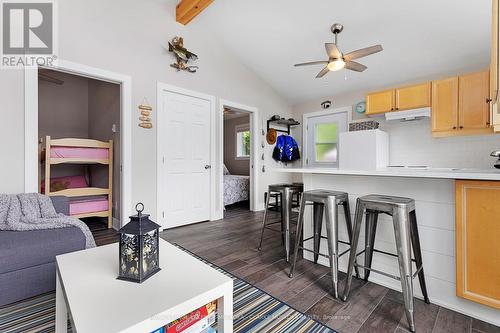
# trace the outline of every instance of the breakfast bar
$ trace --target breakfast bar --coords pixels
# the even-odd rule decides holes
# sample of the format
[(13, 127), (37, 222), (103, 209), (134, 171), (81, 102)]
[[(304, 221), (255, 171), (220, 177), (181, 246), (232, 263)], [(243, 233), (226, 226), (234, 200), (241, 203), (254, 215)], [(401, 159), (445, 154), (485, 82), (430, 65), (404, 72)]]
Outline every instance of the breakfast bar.
[[(498, 246), (494, 239), (500, 230), (499, 224), (500, 204), (500, 170), (491, 169), (487, 170), (448, 168), (425, 168), (391, 167), (372, 170), (351, 170), (327, 168), (275, 168), (273, 172), (294, 174), (304, 182), (304, 191), (320, 189), (348, 192), (349, 196), (351, 217), (353, 221), (357, 197), (373, 194), (413, 198), (415, 203), (421, 247), (429, 297), (431, 302), (500, 325), (494, 297), (488, 297), (488, 288), (495, 288), (495, 281), (498, 274), (495, 270)], [(390, 216), (381, 215), (374, 246), (379, 250), (395, 254), (396, 250), (392, 225)], [(372, 268), (399, 276), (398, 260), (376, 252), (373, 257)], [(383, 275), (373, 272), (368, 280), (401, 291), (400, 283)], [(312, 209), (305, 207), (303, 235), (304, 239), (313, 236)], [(339, 224), (339, 240), (349, 241), (345, 223)], [(339, 267), (341, 271), (346, 272), (348, 255), (339, 258)], [(414, 283), (415, 295), (421, 298), (422, 294), (418, 283)], [(320, 249), (323, 253), (327, 252), (326, 241), (322, 241)], [(313, 261), (312, 253), (304, 252), (304, 258)], [(328, 261), (320, 256), (318, 263), (328, 266)], [(348, 245), (339, 245), (340, 253), (348, 249)], [(343, 211), (339, 209), (339, 220), (344, 221)], [(365, 248), (362, 240), (358, 248), (358, 252)], [(364, 228), (362, 226), (360, 239), (364, 240)], [(303, 246), (312, 248), (312, 243)]]

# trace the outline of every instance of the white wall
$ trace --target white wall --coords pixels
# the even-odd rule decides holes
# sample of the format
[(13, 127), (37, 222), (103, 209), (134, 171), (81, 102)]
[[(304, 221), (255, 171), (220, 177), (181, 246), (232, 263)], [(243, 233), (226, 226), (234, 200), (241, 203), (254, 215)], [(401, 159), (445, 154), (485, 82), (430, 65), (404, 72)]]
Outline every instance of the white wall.
[(250, 159), (236, 159), (236, 126), (243, 125), (249, 125), (250, 121), (250, 115), (246, 115), (241, 117), (230, 119), (224, 119), (224, 163), (232, 175), (243, 175), (250, 176)]
[[(490, 169), (495, 160), (489, 156), (492, 151), (500, 149), (500, 135), (465, 136), (461, 137), (437, 138), (432, 138), (430, 118), (409, 122), (386, 122), (382, 116), (372, 118), (380, 122), (380, 129), (388, 132), (390, 137), (390, 165), (425, 165), (433, 167), (452, 167)], [(353, 106), (357, 103), (364, 100), (367, 92), (357, 92), (351, 94), (324, 98), (293, 106), (293, 114), (298, 119), (302, 119), (303, 114), (321, 110), (320, 105), (322, 101), (331, 100), (334, 108), (346, 106)], [(367, 118), (353, 111), (353, 119)], [(297, 133), (297, 137), (301, 142), (301, 133)], [(381, 89), (387, 88), (382, 86)]]
[[(158, 81), (198, 91), (258, 108), (262, 124), (264, 118), (276, 113), (285, 117), (290, 115), (290, 106), (264, 82), (244, 66), (202, 27), (194, 20), (187, 28), (175, 22), (175, 1), (147, 0), (142, 1), (126, 0), (65, 0), (58, 2), (59, 14), (59, 58), (128, 75), (132, 77), (132, 120), (132, 200), (145, 202), (146, 209), (155, 219), (156, 205), (156, 111), (156, 82)], [(0, 112), (0, 122), (3, 126), (0, 135), (2, 154), (0, 166), (0, 192), (22, 192), (24, 188), (24, 75), (22, 70), (1, 70), (0, 75), (0, 98), (2, 105)], [(185, 46), (200, 56), (197, 65), (201, 67), (198, 73), (177, 72), (168, 65), (175, 61), (164, 48), (169, 40), (178, 34), (185, 38)], [(145, 97), (153, 104), (153, 130), (138, 128), (138, 113), (135, 108)], [(263, 206), (263, 192), (268, 183), (286, 181), (289, 176), (278, 176), (261, 172), (259, 187), (259, 207)], [(267, 167), (271, 166), (271, 147), (267, 146), (265, 150)]]
[(44, 138), (47, 134), (53, 138), (63, 138), (67, 137), (78, 138), (88, 138), (89, 132), (88, 105), (88, 91), (89, 79), (82, 77), (64, 73), (52, 71), (49, 75), (63, 81), (61, 85), (39, 79), (38, 87), (39, 99), (38, 98), (39, 108), (38, 121), (39, 129), (38, 138)]

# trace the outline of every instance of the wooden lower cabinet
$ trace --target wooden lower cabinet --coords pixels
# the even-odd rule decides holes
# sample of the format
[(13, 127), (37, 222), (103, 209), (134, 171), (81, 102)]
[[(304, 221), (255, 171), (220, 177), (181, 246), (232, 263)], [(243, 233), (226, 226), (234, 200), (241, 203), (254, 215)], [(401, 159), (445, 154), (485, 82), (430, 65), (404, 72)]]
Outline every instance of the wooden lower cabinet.
[(457, 296), (500, 309), (500, 181), (480, 181), (456, 180), (456, 268)]

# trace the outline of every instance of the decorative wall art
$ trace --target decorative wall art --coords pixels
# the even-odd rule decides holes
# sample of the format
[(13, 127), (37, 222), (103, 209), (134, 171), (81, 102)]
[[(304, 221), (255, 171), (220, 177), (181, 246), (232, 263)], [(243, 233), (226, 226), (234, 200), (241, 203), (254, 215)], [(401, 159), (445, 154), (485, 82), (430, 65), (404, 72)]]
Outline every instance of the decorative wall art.
[(140, 114), (139, 119), (140, 121), (139, 126), (143, 128), (150, 129), (153, 127), (152, 122), (151, 114), (153, 109), (152, 108), (147, 101), (147, 99), (144, 99), (142, 103), (138, 107)]
[(169, 52), (171, 52), (175, 55), (176, 59), (176, 63), (169, 65), (179, 71), (183, 70), (191, 73), (195, 73), (199, 67), (197, 66), (188, 65), (188, 61), (196, 61), (198, 58), (198, 56), (184, 48), (183, 39), (182, 37), (174, 37), (169, 43)]

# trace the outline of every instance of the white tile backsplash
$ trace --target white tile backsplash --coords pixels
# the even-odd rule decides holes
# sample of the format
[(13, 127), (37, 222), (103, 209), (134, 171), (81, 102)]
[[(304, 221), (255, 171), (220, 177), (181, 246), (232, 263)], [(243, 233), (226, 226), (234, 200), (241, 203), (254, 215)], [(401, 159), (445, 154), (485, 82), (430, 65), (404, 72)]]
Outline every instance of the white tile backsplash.
[(430, 118), (407, 122), (388, 122), (380, 119), (380, 128), (389, 133), (390, 139), (390, 165), (425, 165), (433, 167), (450, 167), (487, 169), (492, 168), (495, 159), (490, 157), (490, 153), (494, 150), (500, 149), (500, 135), (463, 136), (442, 138), (432, 138)]

